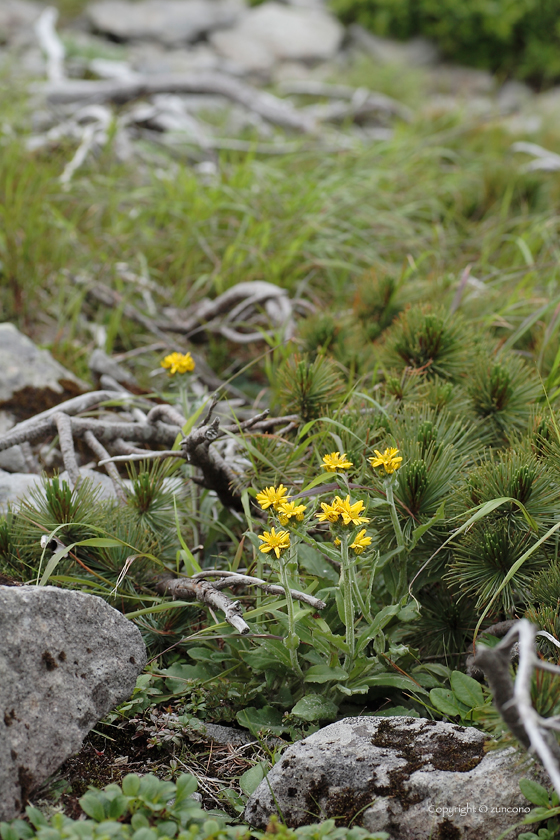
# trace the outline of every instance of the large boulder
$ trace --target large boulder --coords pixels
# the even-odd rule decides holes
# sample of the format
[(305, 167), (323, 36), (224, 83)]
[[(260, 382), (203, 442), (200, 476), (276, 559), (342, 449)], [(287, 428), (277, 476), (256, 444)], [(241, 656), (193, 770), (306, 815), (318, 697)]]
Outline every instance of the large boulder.
[(289, 7), (271, 0), (249, 11), (235, 28), (212, 33), (210, 41), (220, 55), (248, 71), (268, 71), (279, 61), (317, 61), (332, 59), (339, 50), (344, 34), (343, 26), (328, 12), (316, 9)]
[(67, 399), (90, 390), (90, 386), (80, 380), (56, 361), (48, 351), (40, 349), (11, 323), (1, 323), (0, 328), (0, 409), (11, 412), (18, 420), (26, 419)]
[(215, 28), (233, 25), (245, 10), (244, 0), (141, 0), (137, 3), (126, 0), (102, 0), (91, 5), (86, 11), (93, 29), (123, 41), (132, 40), (146, 40), (157, 41), (167, 45), (175, 45), (193, 41)]
[(78, 751), (86, 734), (111, 709), (131, 696), (138, 676), (146, 662), (145, 646), (138, 628), (99, 597), (54, 587), (22, 586), (0, 586), (0, 815), (0, 819), (7, 820), (16, 817), (25, 805), (29, 794), (71, 755)]
[(387, 831), (394, 840), (444, 840), (481, 840), (496, 836), (521, 820), (531, 807), (517, 786), (521, 776), (536, 773), (532, 766), (524, 766), (513, 749), (485, 752), (486, 735), (474, 728), (417, 718), (365, 716), (345, 719), (328, 726), (289, 748), (248, 800), (244, 816), (251, 825), (264, 828), (272, 815), (280, 811), (288, 826), (296, 827), (331, 818), (344, 825), (362, 825), (370, 831)]

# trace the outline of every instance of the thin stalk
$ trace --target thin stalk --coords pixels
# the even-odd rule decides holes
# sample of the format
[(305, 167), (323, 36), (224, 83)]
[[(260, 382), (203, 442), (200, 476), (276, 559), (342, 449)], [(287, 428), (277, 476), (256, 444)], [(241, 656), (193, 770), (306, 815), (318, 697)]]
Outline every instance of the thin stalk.
[(349, 562), (349, 570), (353, 592), (360, 611), (363, 617), (370, 623), (372, 623), (373, 618), (367, 605), (362, 596), (359, 586), (356, 574), (356, 562)]
[(340, 535), (341, 549), (341, 575), (340, 582), (342, 587), (346, 633), (346, 643), (349, 651), (344, 660), (344, 669), (348, 671), (353, 663), (355, 652), (354, 611), (352, 576), (352, 572), (350, 566), (348, 542), (348, 537), (345, 533)]
[(292, 668), (303, 681), (303, 673), (299, 663), (297, 649), (299, 646), (299, 640), (295, 628), (295, 619), (294, 604), (291, 592), (288, 571), (288, 566), (292, 558), (293, 546), (291, 546), (286, 560), (280, 559), (278, 564), (279, 568), (281, 585), (284, 589), (287, 604), (288, 620), (288, 635), (285, 641), (286, 646), (288, 649)]
[(394, 500), (392, 479), (385, 480), (386, 497), (390, 507), (390, 514), (398, 546), (404, 550), (398, 555), (401, 562), (399, 573), (395, 597), (398, 602), (405, 594), (408, 586), (407, 569), (407, 556), (405, 539), (398, 517)]

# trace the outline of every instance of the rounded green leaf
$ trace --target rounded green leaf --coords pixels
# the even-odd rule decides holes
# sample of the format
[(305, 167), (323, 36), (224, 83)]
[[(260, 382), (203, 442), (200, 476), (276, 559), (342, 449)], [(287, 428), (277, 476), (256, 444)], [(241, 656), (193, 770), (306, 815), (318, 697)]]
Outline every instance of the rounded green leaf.
[(140, 786), (140, 777), (135, 774), (130, 773), (126, 775), (122, 781), (122, 789), (123, 793), (127, 796), (137, 796)]
[(475, 708), (484, 705), (484, 698), (482, 688), (479, 682), (464, 673), (457, 671), (453, 671), (450, 678), (451, 687), (456, 698), (470, 708)]
[(291, 710), (292, 714), (301, 718), (307, 721), (332, 720), (336, 718), (337, 712), (337, 706), (330, 700), (322, 696), (314, 694), (310, 694), (300, 699)]
[(79, 799), (80, 806), (87, 815), (99, 823), (106, 818), (105, 810), (98, 793), (88, 792)]
[(519, 786), (524, 796), (534, 805), (546, 807), (549, 805), (549, 796), (547, 791), (543, 786), (536, 782), (527, 778), (522, 778), (519, 782)]
[(313, 665), (305, 672), (304, 679), (306, 682), (319, 683), (325, 683), (332, 680), (340, 681), (344, 681), (348, 679), (348, 674), (341, 666), (330, 667), (327, 665)]

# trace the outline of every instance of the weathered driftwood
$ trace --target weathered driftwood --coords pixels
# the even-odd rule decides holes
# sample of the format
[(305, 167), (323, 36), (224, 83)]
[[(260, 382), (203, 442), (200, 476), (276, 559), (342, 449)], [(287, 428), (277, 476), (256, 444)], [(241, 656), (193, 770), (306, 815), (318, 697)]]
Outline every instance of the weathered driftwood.
[[(556, 791), (560, 796), (560, 746), (550, 729), (560, 729), (560, 720), (556, 718), (542, 718), (532, 705), (531, 687), (535, 669), (544, 670), (560, 675), (560, 668), (539, 658), (535, 649), (535, 637), (542, 634), (560, 648), (560, 642), (543, 631), (538, 631), (526, 618), (515, 622), (499, 644), (492, 649), (478, 643), (475, 664), (483, 670), (492, 691), (495, 705), (503, 719), (519, 742), (528, 750), (535, 753), (548, 773)], [(517, 644), (519, 648), (519, 662), (514, 683), (510, 676), (511, 648)]]
[[(250, 628), (242, 617), (242, 610), (238, 601), (233, 601), (220, 590), (225, 587), (244, 585), (245, 586), (255, 586), (270, 594), (286, 595), (282, 586), (267, 583), (258, 578), (241, 574), (209, 569), (190, 577), (174, 578), (171, 574), (160, 576), (155, 586), (156, 591), (164, 595), (170, 595), (175, 599), (195, 599), (211, 607), (216, 608), (224, 613), (225, 620), (239, 632), (244, 635), (250, 632)], [(323, 601), (298, 590), (290, 589), (291, 596), (315, 609), (322, 609), (326, 606)], [(222, 576), (222, 580), (216, 582), (205, 580), (206, 577)]]
[(142, 97), (160, 93), (217, 94), (241, 105), (268, 121), (283, 128), (309, 134), (315, 133), (317, 129), (315, 119), (295, 108), (290, 103), (223, 74), (214, 72), (193, 72), (186, 74), (159, 74), (151, 76), (136, 76), (130, 79), (92, 80), (68, 80), (42, 83), (35, 86), (35, 90), (45, 96), (48, 102), (55, 105), (76, 102), (98, 103), (103, 102), (123, 103)]
[[(73, 416), (77, 411), (89, 409), (107, 400), (120, 401), (129, 406), (131, 399), (138, 399), (124, 391), (113, 392), (105, 390), (82, 395), (21, 423), (0, 438), (0, 451), (16, 445), (37, 443), (57, 434), (64, 464), (72, 486), (76, 486), (81, 478), (75, 450), (75, 439), (82, 439), (92, 450), (113, 481), (118, 497), (124, 501), (124, 491), (114, 462), (173, 457), (183, 458), (201, 471), (201, 477), (193, 476), (191, 480), (215, 492), (226, 507), (242, 510), (239, 478), (212, 444), (218, 437), (250, 430), (261, 433), (276, 427), (297, 422), (297, 414), (269, 419), (267, 410), (241, 422), (227, 424), (220, 428), (220, 418), (210, 419), (219, 399), (214, 397), (201, 424), (182, 438), (179, 451), (171, 450), (187, 421), (178, 410), (167, 404), (152, 404), (146, 400), (141, 401), (142, 405), (151, 407), (147, 413), (139, 411), (136, 421), (120, 420), (117, 412), (98, 418)], [(167, 447), (162, 451), (145, 450), (135, 444)], [(106, 449), (107, 445), (115, 448), (119, 454), (113, 455)]]
[[(275, 584), (270, 584), (258, 578), (239, 573), (225, 570), (209, 569), (193, 575), (192, 580), (200, 580), (210, 577), (218, 577), (222, 579), (213, 583), (214, 588), (219, 589), (241, 585), (251, 585), (261, 589), (268, 594), (284, 595), (285, 593), (283, 586)], [(290, 591), (293, 598), (315, 609), (323, 609), (326, 605), (324, 601), (306, 593), (298, 590), (291, 589)]]
[(215, 588), (210, 582), (187, 577), (183, 578), (174, 578), (170, 576), (162, 576), (155, 586), (156, 591), (164, 595), (171, 595), (173, 599), (195, 599), (211, 607), (216, 608), (223, 612), (226, 621), (240, 633), (244, 635), (250, 632), (250, 627), (242, 617), (242, 609), (238, 601), (233, 601), (226, 595)]

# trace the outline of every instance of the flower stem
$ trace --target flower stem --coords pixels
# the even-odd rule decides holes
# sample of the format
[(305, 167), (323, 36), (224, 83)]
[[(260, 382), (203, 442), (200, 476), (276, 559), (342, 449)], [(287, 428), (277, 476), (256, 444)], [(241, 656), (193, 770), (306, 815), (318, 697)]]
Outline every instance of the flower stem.
[(407, 556), (405, 540), (397, 513), (394, 499), (392, 478), (388, 478), (385, 482), (386, 495), (390, 508), (390, 514), (398, 546), (403, 550), (399, 555), (400, 563), (398, 580), (395, 595), (396, 600), (399, 601), (405, 594), (407, 590), (408, 579), (407, 574)]
[(291, 665), (295, 673), (303, 680), (303, 673), (299, 663), (297, 649), (299, 646), (299, 639), (296, 632), (295, 625), (294, 603), (291, 593), (288, 572), (288, 566), (292, 558), (292, 553), (296, 547), (292, 546), (288, 555), (285, 559), (281, 558), (278, 564), (280, 572), (280, 582), (284, 589), (287, 603), (288, 619), (288, 635), (285, 642), (289, 652)]
[(348, 647), (348, 653), (345, 658), (344, 663), (345, 670), (349, 670), (353, 663), (355, 652), (354, 612), (352, 571), (350, 565), (348, 542), (348, 537), (345, 533), (340, 536), (341, 548), (341, 576), (340, 581), (343, 594), (344, 612), (346, 631), (346, 643)]

